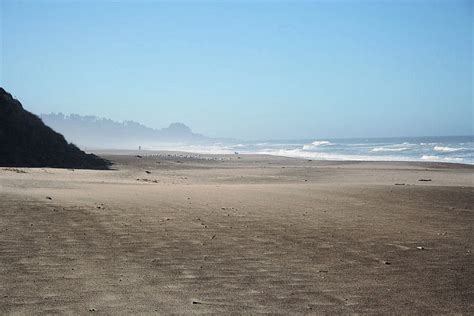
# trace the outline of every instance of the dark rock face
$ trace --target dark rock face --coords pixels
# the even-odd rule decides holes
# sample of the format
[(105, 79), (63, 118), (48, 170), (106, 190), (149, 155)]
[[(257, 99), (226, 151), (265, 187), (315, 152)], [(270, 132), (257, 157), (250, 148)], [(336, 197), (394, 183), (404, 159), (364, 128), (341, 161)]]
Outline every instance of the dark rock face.
[(2, 88), (0, 88), (0, 166), (29, 167), (49, 167), (66, 168), (89, 169), (108, 169), (111, 164), (110, 162), (92, 154), (86, 154), (74, 145), (67, 142), (63, 136), (44, 124), (40, 118), (24, 109), (19, 101), (15, 99), (7, 92)]

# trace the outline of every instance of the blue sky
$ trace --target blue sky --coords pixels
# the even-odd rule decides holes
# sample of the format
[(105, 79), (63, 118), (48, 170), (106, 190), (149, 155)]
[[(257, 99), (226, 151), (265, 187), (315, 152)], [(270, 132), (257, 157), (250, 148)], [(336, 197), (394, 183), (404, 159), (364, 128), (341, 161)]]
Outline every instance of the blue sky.
[(0, 0), (1, 40), (0, 83), (34, 113), (64, 112), (95, 115), (120, 120), (133, 120), (158, 128), (179, 121), (206, 135), (252, 139), (449, 135), (473, 134), (473, 6), (471, 1), (373, 1), (366, 2), (290, 1), (158, 2), (154, 1), (18, 1)]

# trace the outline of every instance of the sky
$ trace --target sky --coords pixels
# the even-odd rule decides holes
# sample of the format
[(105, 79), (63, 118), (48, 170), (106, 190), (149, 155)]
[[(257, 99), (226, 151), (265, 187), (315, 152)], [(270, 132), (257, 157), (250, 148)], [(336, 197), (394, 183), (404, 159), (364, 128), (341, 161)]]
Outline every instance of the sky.
[(151, 1), (20, 1), (0, 0), (0, 85), (21, 101), (26, 109), (36, 114), (57, 112), (99, 116), (119, 120), (133, 120), (155, 128), (164, 127), (173, 122), (184, 122), (195, 131), (211, 137), (231, 137), (245, 139), (315, 139), (323, 137), (363, 137), (473, 135), (473, 29), (473, 1), (220, 1), (165, 2)]

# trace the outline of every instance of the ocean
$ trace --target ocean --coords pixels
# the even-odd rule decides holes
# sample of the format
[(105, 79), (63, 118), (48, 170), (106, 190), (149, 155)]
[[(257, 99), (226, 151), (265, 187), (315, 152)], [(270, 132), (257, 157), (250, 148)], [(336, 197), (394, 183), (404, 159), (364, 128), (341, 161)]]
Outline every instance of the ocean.
[(264, 154), (318, 160), (367, 161), (426, 161), (455, 163), (474, 164), (474, 136), (451, 136), (447, 137), (417, 137), (383, 138), (322, 139), (281, 141), (225, 141), (202, 145), (189, 145), (183, 144), (166, 148), (161, 147), (153, 149), (163, 149), (184, 151), (205, 154)]

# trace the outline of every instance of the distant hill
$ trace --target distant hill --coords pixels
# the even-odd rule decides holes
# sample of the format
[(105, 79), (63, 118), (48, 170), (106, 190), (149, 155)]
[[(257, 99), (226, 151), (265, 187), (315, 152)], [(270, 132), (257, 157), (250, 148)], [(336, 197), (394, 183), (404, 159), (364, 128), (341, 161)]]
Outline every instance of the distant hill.
[(67, 142), (64, 137), (43, 123), (42, 120), (35, 115), (25, 110), (20, 102), (13, 98), (11, 94), (0, 88), (0, 166), (19, 167), (49, 167), (72, 168), (97, 169), (106, 169), (110, 166), (110, 162), (94, 155), (85, 153), (74, 145)]
[(65, 115), (61, 113), (41, 114), (40, 116), (43, 121), (55, 129), (62, 133), (69, 139), (81, 146), (100, 148), (135, 148), (149, 144), (187, 142), (205, 142), (210, 139), (199, 134), (194, 133), (189, 127), (182, 123), (173, 123), (169, 127), (161, 129), (154, 129), (133, 121), (118, 122), (113, 120), (94, 116), (83, 116), (75, 114)]

